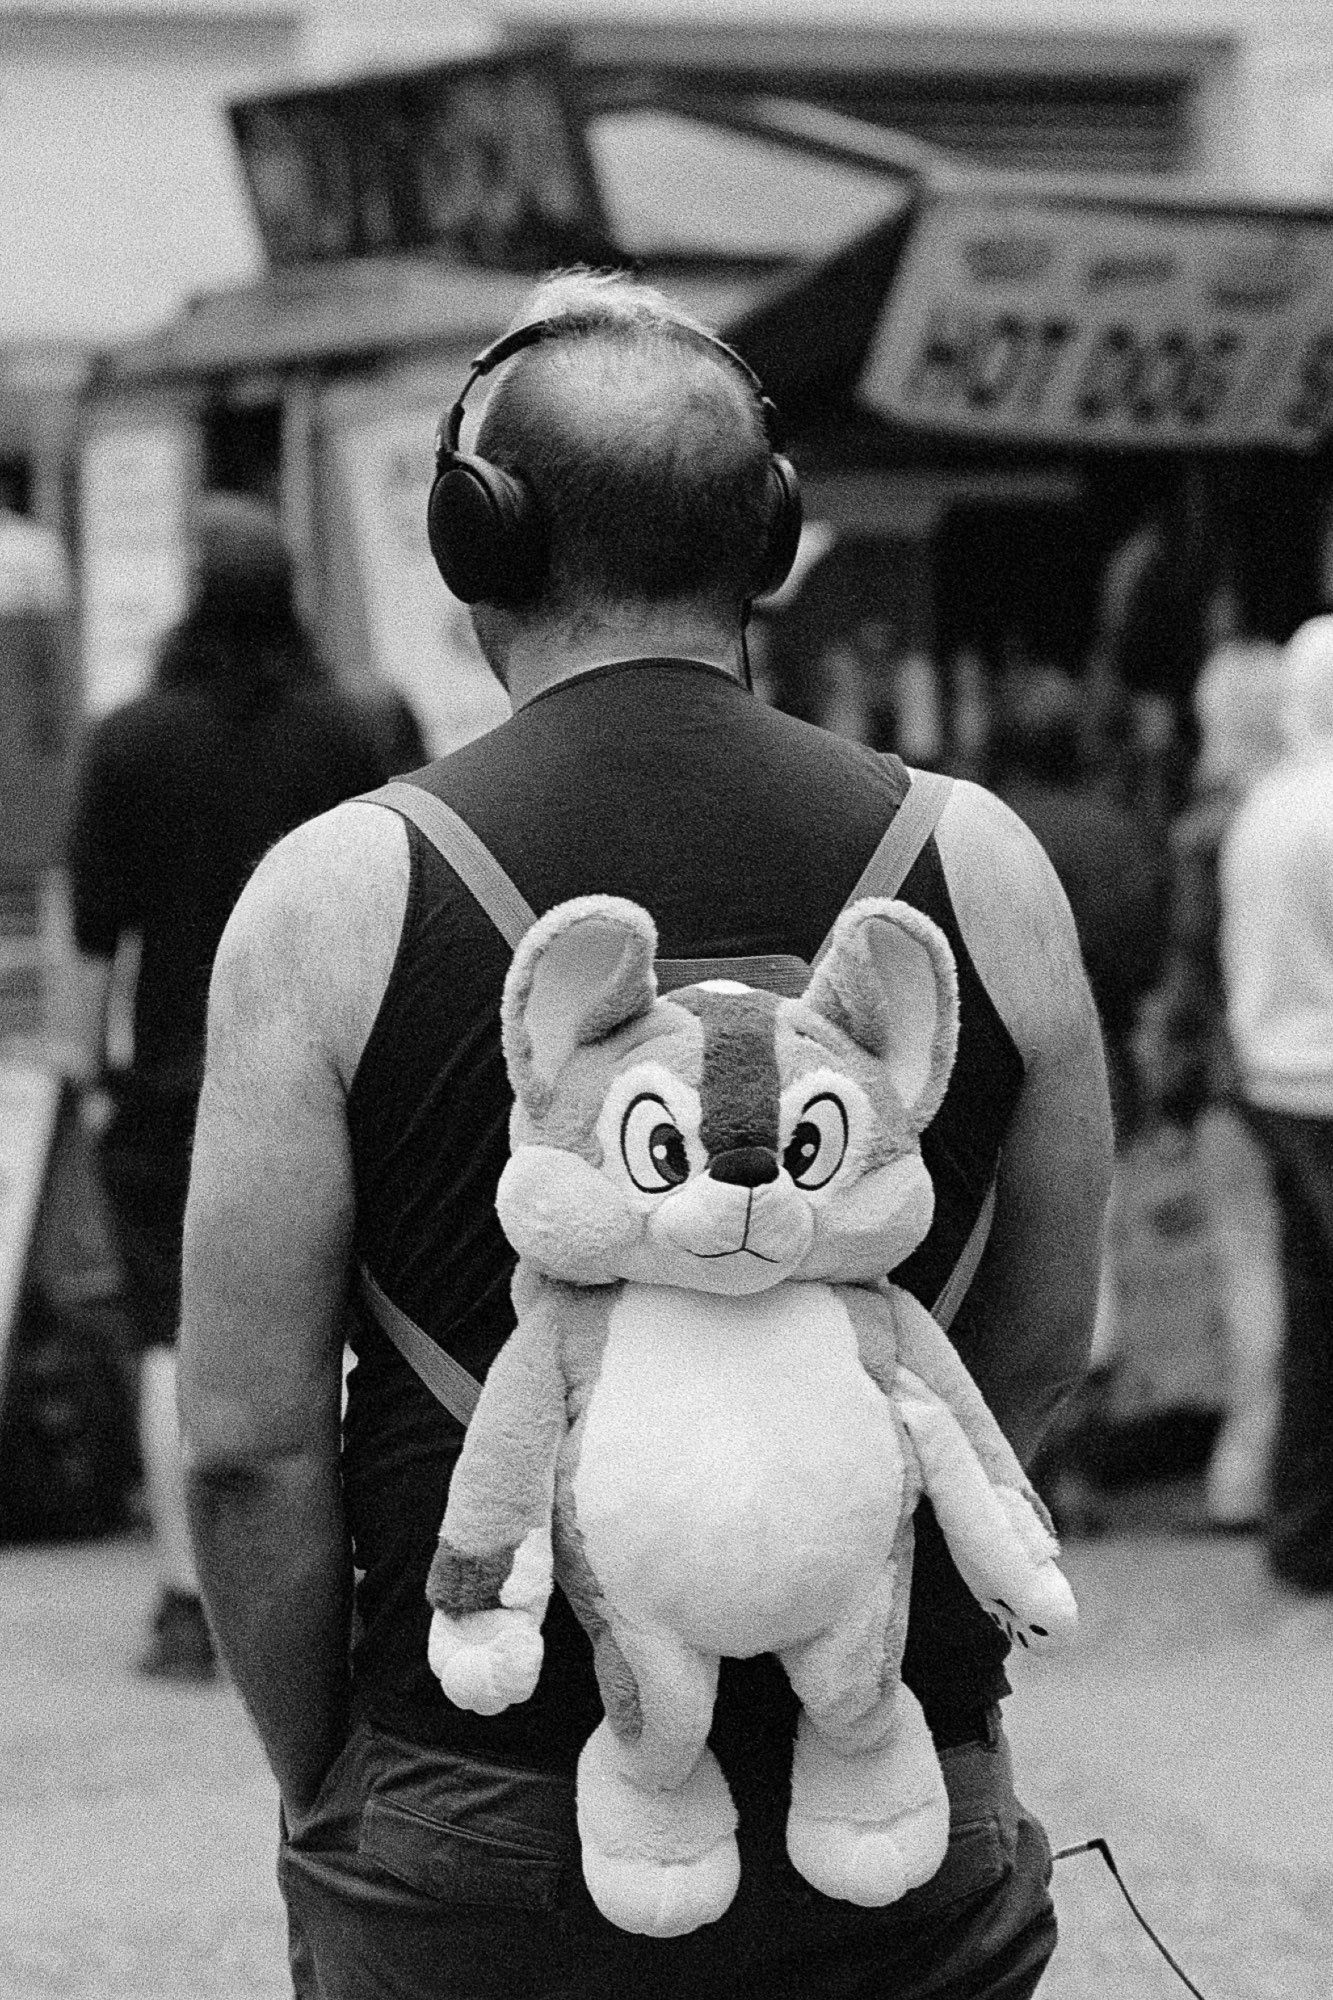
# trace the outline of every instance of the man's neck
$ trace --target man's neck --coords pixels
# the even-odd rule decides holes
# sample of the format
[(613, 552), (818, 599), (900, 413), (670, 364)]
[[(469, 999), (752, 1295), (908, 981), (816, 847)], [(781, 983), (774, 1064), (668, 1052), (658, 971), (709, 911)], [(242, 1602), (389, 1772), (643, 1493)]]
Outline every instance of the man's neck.
[(637, 619), (597, 626), (595, 633), (575, 637), (567, 628), (553, 628), (516, 635), (506, 652), (507, 688), (511, 704), (517, 709), (545, 690), (601, 666), (634, 659), (687, 658), (702, 661), (742, 678), (742, 652), (739, 625), (733, 636), (720, 631), (715, 621), (701, 621), (675, 615), (658, 619)]

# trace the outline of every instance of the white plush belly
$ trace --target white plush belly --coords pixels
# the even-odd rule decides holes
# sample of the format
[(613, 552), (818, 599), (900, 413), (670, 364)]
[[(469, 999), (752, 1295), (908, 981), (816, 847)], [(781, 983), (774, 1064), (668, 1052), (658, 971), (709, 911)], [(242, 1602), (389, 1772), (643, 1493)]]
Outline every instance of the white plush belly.
[(601, 1373), (589, 1403), (572, 1493), (586, 1557), (612, 1605), (628, 1618), (663, 1625), (708, 1651), (745, 1656), (812, 1637), (844, 1613), (885, 1566), (896, 1534), (904, 1492), (901, 1452), (890, 1406), (860, 1365), (852, 1320), (831, 1288), (803, 1282), (751, 1297), (726, 1298), (665, 1288), (628, 1285), (611, 1311)]

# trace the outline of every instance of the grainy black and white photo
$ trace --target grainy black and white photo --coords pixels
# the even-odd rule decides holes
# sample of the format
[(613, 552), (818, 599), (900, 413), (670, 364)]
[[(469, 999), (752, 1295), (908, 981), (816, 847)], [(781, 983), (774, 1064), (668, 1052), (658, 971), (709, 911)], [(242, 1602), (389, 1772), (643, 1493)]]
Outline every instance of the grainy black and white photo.
[(1333, 10), (1304, 0), (310, 0), (0, 0), (0, 1953), (0, 2000), (1260, 2000), (1330, 2000), (1333, 1980)]

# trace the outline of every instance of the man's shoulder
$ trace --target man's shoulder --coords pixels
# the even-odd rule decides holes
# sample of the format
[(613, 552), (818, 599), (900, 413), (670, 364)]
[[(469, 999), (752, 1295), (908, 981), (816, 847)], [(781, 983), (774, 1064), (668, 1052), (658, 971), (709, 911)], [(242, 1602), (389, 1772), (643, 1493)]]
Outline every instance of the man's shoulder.
[(408, 896), (410, 864), (406, 830), (399, 814), (355, 799), (327, 811), (284, 836), (260, 862), (235, 907), (220, 946), (214, 971), (213, 1006), (241, 1010), (252, 1007), (288, 1010), (314, 1045), (322, 1049), (349, 1085), (383, 997), (397, 951)]
[(995, 792), (969, 779), (954, 779), (938, 830), (942, 853), (947, 849), (946, 859), (971, 876), (978, 873), (1010, 879), (1017, 868), (1021, 885), (1046, 881), (1045, 850), (1020, 813)]
[(1091, 1004), (1077, 933), (1067, 896), (1042, 845), (1019, 815), (994, 793), (971, 781), (957, 780), (935, 834), (957, 920), (977, 971), (1025, 1060), (1040, 1054), (1072, 1031), (1082, 1033)]

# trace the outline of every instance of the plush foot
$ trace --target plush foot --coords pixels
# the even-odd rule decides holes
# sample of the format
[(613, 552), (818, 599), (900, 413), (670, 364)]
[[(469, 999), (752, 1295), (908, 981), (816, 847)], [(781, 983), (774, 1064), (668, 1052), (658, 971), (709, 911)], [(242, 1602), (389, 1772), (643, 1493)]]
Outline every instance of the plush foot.
[(791, 1863), (810, 1884), (825, 1895), (868, 1907), (885, 1906), (931, 1878), (938, 1871), (949, 1841), (949, 1804), (939, 1763), (918, 1703), (904, 1688), (897, 1697), (893, 1734), (874, 1750), (843, 1755), (824, 1740), (803, 1714), (795, 1750), (787, 1844)]
[(578, 1776), (578, 1816), (585, 1880), (595, 1905), (610, 1922), (627, 1931), (662, 1938), (682, 1935), (720, 1918), (734, 1899), (739, 1880), (739, 1856), (734, 1833), (736, 1814), (726, 1782), (712, 1754), (706, 1748), (683, 1785), (675, 1790), (640, 1790), (628, 1775), (632, 1754), (620, 1746), (604, 1721), (581, 1752)]
[(720, 1919), (734, 1899), (739, 1881), (739, 1856), (734, 1838), (719, 1843), (710, 1853), (693, 1862), (663, 1863), (604, 1856), (585, 1847), (583, 1861), (585, 1880), (595, 1905), (607, 1920), (626, 1931), (662, 1939), (681, 1936)]
[(794, 1868), (815, 1888), (828, 1897), (871, 1908), (887, 1906), (936, 1874), (948, 1844), (947, 1808), (942, 1819), (935, 1803), (904, 1814), (889, 1827), (864, 1826), (857, 1823), (792, 1819), (788, 1828), (788, 1852)]

